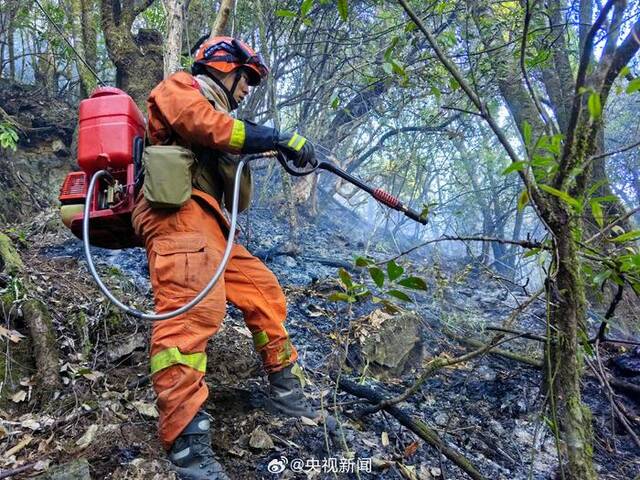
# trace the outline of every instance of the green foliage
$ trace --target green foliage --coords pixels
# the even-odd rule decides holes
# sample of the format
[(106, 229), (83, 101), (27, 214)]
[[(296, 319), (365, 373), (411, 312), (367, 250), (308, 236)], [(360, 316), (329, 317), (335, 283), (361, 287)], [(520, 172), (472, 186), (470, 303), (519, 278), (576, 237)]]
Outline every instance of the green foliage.
[(603, 288), (605, 282), (609, 281), (618, 286), (629, 285), (635, 293), (640, 295), (640, 250), (636, 244), (640, 237), (640, 230), (634, 230), (626, 232), (619, 226), (615, 226), (611, 228), (612, 235), (608, 240), (616, 248), (596, 267), (587, 264), (583, 265), (582, 270), (588, 284), (599, 290)]
[(531, 144), (532, 136), (532, 128), (529, 122), (525, 120), (523, 123), (523, 129), (522, 127), (523, 134), (523, 138), (525, 142), (525, 145), (528, 146)]
[(297, 15), (295, 11), (283, 9), (279, 9), (275, 11), (275, 15), (278, 17), (293, 18), (297, 17)]
[(596, 120), (600, 118), (602, 114), (602, 108), (600, 94), (596, 92), (591, 92), (589, 96), (588, 103), (588, 107), (590, 115), (592, 120)]
[(578, 200), (570, 196), (567, 192), (561, 191), (551, 186), (542, 184), (543, 185), (539, 185), (540, 189), (546, 192), (559, 198), (572, 207), (577, 211), (582, 211), (582, 203)]
[(626, 89), (626, 93), (630, 94), (640, 90), (640, 78), (636, 78), (629, 82), (629, 83)]
[(348, 4), (347, 0), (337, 0), (337, 5), (338, 11), (342, 20), (346, 22), (348, 15)]
[(390, 260), (387, 264), (387, 273), (390, 281), (394, 281), (400, 277), (404, 272), (404, 268), (396, 264), (395, 260)]
[(313, 4), (313, 0), (303, 0), (300, 9), (301, 16), (304, 17), (308, 14)]
[(370, 275), (377, 287), (381, 288), (383, 285), (385, 280), (385, 276), (383, 271), (380, 268), (376, 267), (370, 267), (369, 270)]
[(145, 24), (146, 28), (157, 30), (163, 33), (166, 33), (166, 14), (161, 2), (155, 2), (141, 14), (141, 18), (142, 18)]
[(529, 163), (530, 162), (524, 161), (517, 161), (519, 162), (514, 162), (505, 169), (503, 170), (502, 175), (506, 175), (512, 172), (524, 170)]
[(428, 287), (424, 279), (414, 276), (404, 275), (406, 269), (392, 260), (387, 262), (384, 270), (378, 267), (372, 259), (364, 257), (356, 257), (354, 264), (360, 268), (366, 268), (369, 275), (374, 284), (379, 291), (374, 294), (365, 283), (357, 283), (345, 269), (339, 269), (338, 276), (344, 292), (332, 292), (328, 297), (330, 301), (353, 303), (370, 297), (374, 303), (381, 303), (387, 310), (395, 311), (399, 308), (395, 301), (408, 302), (413, 301), (405, 290), (427, 291)]
[(431, 212), (432, 208), (438, 205), (437, 203), (433, 202), (431, 203), (427, 203), (423, 204), (420, 214), (420, 218), (426, 220), (428, 219)]
[(0, 125), (0, 147), (5, 149), (9, 149), (14, 151), (17, 149), (17, 145), (19, 138), (17, 131), (11, 123), (7, 122), (2, 122)]
[(520, 194), (518, 197), (517, 207), (518, 211), (522, 211), (524, 208), (529, 202), (529, 193), (527, 189), (525, 188)]
[(636, 240), (640, 239), (640, 230), (634, 230), (620, 235), (612, 239), (612, 241), (617, 243), (632, 242)]
[(604, 214), (600, 202), (596, 199), (590, 199), (590, 203), (592, 214), (596, 222), (601, 229), (604, 225)]
[(330, 104), (332, 109), (335, 110), (339, 107), (340, 103), (340, 97), (334, 92), (330, 100)]

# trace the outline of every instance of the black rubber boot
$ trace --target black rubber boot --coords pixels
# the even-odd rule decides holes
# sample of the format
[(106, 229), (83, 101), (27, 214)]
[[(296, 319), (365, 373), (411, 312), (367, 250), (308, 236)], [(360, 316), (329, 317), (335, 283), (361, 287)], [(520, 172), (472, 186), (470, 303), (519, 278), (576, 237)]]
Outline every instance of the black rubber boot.
[(211, 448), (210, 425), (211, 417), (205, 412), (200, 410), (175, 441), (169, 453), (169, 458), (173, 465), (173, 469), (181, 480), (230, 480), (221, 464), (216, 459)]
[(277, 372), (268, 375), (270, 383), (268, 405), (269, 409), (275, 413), (283, 413), (289, 416), (296, 417), (306, 417), (314, 420), (320, 416), (319, 412), (314, 408), (306, 398), (303, 391), (304, 379), (301, 367), (297, 364), (293, 364)]

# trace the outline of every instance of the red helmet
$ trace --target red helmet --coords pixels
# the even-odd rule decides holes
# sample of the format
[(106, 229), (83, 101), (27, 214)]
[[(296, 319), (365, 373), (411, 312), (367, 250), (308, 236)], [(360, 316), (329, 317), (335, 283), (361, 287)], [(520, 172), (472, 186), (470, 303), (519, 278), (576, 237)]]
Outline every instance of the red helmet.
[(241, 40), (226, 36), (216, 36), (204, 42), (198, 49), (196, 53), (194, 62), (208, 66), (225, 73), (231, 72), (239, 68), (244, 68), (249, 76), (249, 84), (253, 86), (258, 85), (262, 79), (268, 75), (269, 70), (260, 54), (255, 52), (254, 50)]

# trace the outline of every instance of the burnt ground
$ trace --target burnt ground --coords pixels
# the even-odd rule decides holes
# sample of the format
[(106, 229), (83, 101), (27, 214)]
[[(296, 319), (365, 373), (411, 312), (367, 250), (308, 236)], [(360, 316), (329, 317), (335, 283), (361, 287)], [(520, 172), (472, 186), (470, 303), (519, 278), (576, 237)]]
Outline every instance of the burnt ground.
[[(413, 383), (423, 363), (442, 353), (455, 357), (469, 350), (451, 336), (487, 338), (486, 326), (500, 325), (529, 293), (472, 263), (449, 260), (433, 249), (401, 262), (407, 271), (428, 281), (426, 293), (410, 293), (412, 300), (401, 307), (419, 314), (418, 352), (401, 373), (380, 382), (364, 369), (356, 335), (369, 327), (370, 313), (380, 307), (369, 300), (353, 304), (330, 301), (327, 295), (340, 289), (336, 265), (348, 266), (369, 247), (368, 254), (381, 261), (396, 253), (379, 237), (371, 237), (347, 211), (331, 205), (315, 223), (302, 227), (297, 252), (284, 247), (289, 236), (279, 208), (257, 208), (242, 223), (250, 249), (264, 258), (282, 282), (289, 304), (288, 329), (312, 384), (307, 389), (333, 419), (321, 425), (273, 416), (264, 410), (266, 380), (239, 312), (231, 307), (222, 330), (210, 343), (207, 380), (212, 394), (205, 408), (213, 415), (213, 447), (232, 478), (356, 478), (357, 474), (344, 472), (360, 464), (359, 478), (459, 479), (469, 478), (437, 451), (385, 413), (359, 417), (364, 402), (336, 388), (331, 376), (337, 373), (388, 394), (397, 394)], [(26, 292), (45, 301), (53, 314), (62, 361), (63, 391), (46, 405), (35, 404), (27, 364), (22, 384), (4, 384), (14, 394), (24, 390), (26, 398), (20, 402), (7, 401), (0, 406), (0, 452), (3, 472), (25, 466), (30, 467), (12, 478), (26, 478), (43, 470), (70, 469), (70, 462), (96, 479), (173, 479), (155, 433), (154, 395), (146, 376), (148, 325), (122, 315), (103, 299), (86, 272), (79, 242), (60, 227), (54, 210), (46, 210), (31, 221), (13, 226), (12, 236), (19, 246), (35, 291)], [(487, 479), (556, 479), (558, 447), (549, 428), (548, 414), (543, 414), (540, 370), (499, 356), (486, 355), (435, 373), (401, 408), (429, 425), (454, 449), (469, 459)], [(584, 397), (594, 413), (595, 459), (602, 479), (632, 479), (640, 475), (640, 451), (615, 419), (604, 391), (592, 378), (585, 379)], [(141, 308), (152, 308), (143, 250), (117, 253), (95, 250), (100, 272), (117, 295)], [(605, 363), (628, 382), (640, 384), (639, 357), (618, 347), (603, 351)], [(544, 335), (544, 303), (535, 301), (511, 327)], [(540, 343), (519, 339), (500, 346), (539, 359)], [(638, 419), (638, 399), (620, 393), (619, 399), (634, 418)], [(351, 276), (375, 289), (365, 271), (350, 266)], [(23, 332), (18, 316), (4, 327)], [(9, 357), (15, 344), (3, 341), (3, 348)], [(269, 473), (274, 468), (287, 460), (283, 473)], [(307, 472), (293, 473), (298, 458)], [(316, 461), (320, 471), (308, 470)]]

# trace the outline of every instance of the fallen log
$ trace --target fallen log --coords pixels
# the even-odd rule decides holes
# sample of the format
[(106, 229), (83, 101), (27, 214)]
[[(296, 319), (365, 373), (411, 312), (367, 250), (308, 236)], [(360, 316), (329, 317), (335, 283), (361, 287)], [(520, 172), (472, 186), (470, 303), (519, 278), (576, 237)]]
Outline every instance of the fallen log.
[[(6, 311), (17, 310), (12, 307), (16, 304), (20, 305), (20, 312), (29, 331), (33, 349), (33, 356), (37, 370), (37, 381), (38, 385), (37, 394), (40, 402), (45, 403), (51, 398), (54, 392), (62, 387), (62, 383), (59, 371), (59, 355), (55, 331), (50, 314), (45, 304), (38, 300), (31, 298), (24, 299), (22, 294), (10, 289), (0, 299), (0, 305)], [(12, 277), (20, 278), (23, 285), (22, 289), (28, 294), (31, 289), (31, 285), (28, 279), (19, 277), (25, 269), (20, 256), (9, 238), (0, 232), (0, 270)]]
[[(494, 355), (502, 356), (502, 357), (517, 361), (538, 369), (542, 369), (542, 361), (540, 360), (523, 355), (507, 350), (493, 348), (487, 353)], [(445, 329), (444, 333), (448, 336), (457, 341), (475, 348), (480, 348), (486, 344), (484, 342), (474, 339), (461, 337)]]
[[(401, 409), (395, 406), (386, 406), (382, 408), (392, 415), (404, 426), (413, 432), (437, 450), (475, 480), (486, 480), (470, 461), (447, 445), (441, 437), (432, 429), (426, 424), (420, 420), (412, 417), (407, 413)], [(339, 383), (339, 387), (348, 393), (358, 397), (366, 399), (375, 404), (379, 404), (385, 400), (384, 396), (368, 387), (340, 377)]]
[[(524, 363), (533, 368), (542, 369), (543, 365), (542, 361), (506, 350), (496, 349), (492, 349), (487, 353), (498, 355), (519, 362)], [(608, 380), (612, 387), (617, 390), (631, 395), (631, 398), (639, 398), (640, 394), (640, 386), (614, 377), (610, 377)], [(483, 342), (472, 339), (465, 338), (457, 336), (449, 331), (444, 331), (448, 336), (460, 342), (477, 348), (484, 344)], [(590, 377), (592, 378), (595, 376), (587, 374), (586, 377)]]

